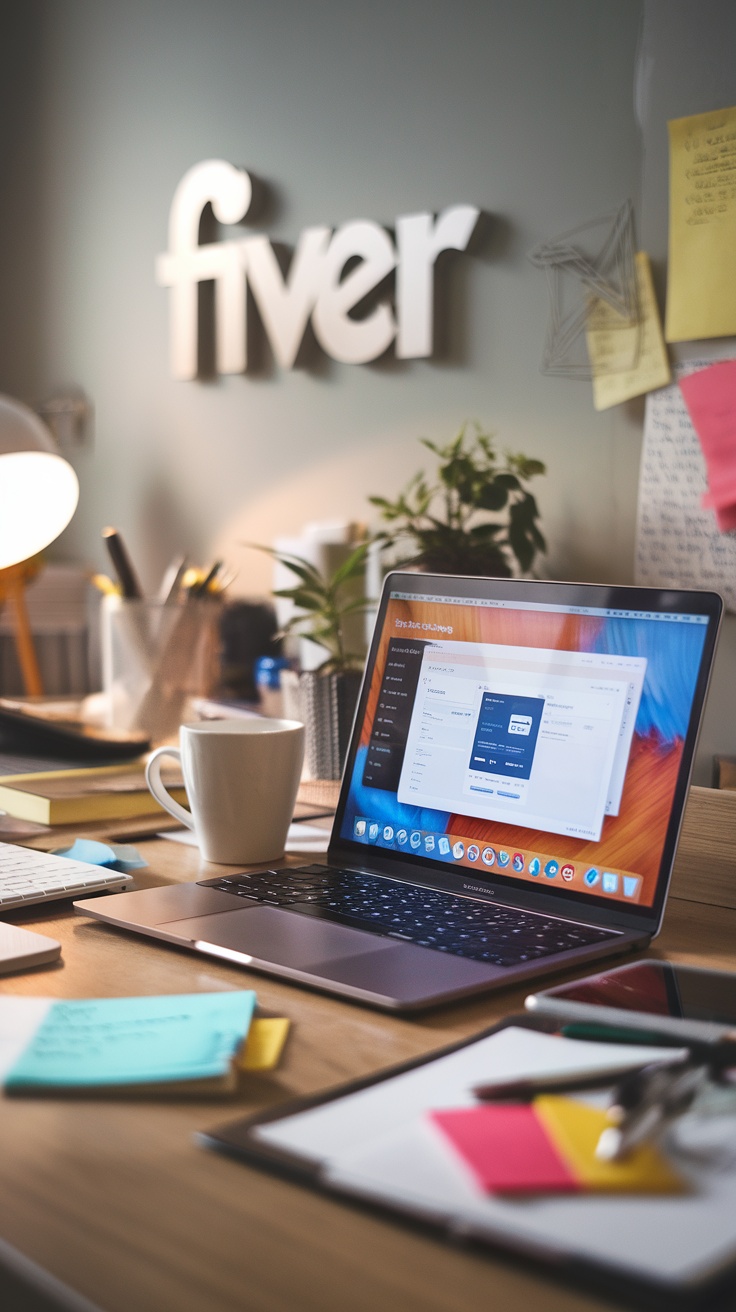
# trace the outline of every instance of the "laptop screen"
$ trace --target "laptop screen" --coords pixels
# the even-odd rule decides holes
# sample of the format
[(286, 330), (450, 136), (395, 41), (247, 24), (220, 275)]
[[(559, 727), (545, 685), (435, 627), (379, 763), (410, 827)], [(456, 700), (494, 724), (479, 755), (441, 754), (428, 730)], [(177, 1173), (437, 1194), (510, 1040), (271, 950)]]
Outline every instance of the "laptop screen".
[(515, 882), (563, 896), (618, 903), (630, 909), (654, 907), (668, 838), (673, 852), (718, 624), (721, 601), (712, 594), (657, 592), (651, 590), (393, 575), (387, 581), (367, 673), (337, 819), (340, 841), (429, 864), (463, 880)]

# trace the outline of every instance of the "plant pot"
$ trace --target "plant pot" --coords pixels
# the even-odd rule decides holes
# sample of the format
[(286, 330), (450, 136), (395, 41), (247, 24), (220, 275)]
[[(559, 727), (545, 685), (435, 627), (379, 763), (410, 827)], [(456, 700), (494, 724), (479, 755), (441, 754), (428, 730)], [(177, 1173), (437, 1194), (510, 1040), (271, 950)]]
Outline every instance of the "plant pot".
[(325, 673), (318, 671), (303, 671), (298, 676), (298, 718), (304, 722), (306, 729), (305, 755), (307, 768), (313, 779), (336, 780), (341, 778), (350, 739), (351, 730), (363, 675), (356, 671)]

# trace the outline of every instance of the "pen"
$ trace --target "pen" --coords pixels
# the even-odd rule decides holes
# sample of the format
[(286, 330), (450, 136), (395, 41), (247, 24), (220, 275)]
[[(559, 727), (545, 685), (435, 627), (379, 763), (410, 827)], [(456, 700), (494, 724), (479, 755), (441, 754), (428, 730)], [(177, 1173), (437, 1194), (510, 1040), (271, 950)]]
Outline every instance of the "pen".
[(102, 530), (102, 535), (121, 587), (122, 596), (127, 599), (143, 599), (143, 593), (124, 543), (118, 531), (111, 527), (107, 527)]
[(621, 1160), (635, 1147), (661, 1133), (668, 1124), (686, 1111), (707, 1081), (709, 1072), (706, 1065), (687, 1061), (672, 1067), (651, 1066), (638, 1071), (622, 1082), (614, 1093), (608, 1112), (609, 1123), (600, 1136), (594, 1153), (599, 1160), (612, 1161)]
[[(474, 1096), (484, 1101), (530, 1101), (544, 1093), (565, 1093), (605, 1087), (610, 1085), (612, 1078), (621, 1073), (621, 1066), (619, 1062), (614, 1069), (610, 1068), (585, 1073), (572, 1071), (549, 1072), (516, 1080), (494, 1082), (474, 1087), (472, 1091)], [(637, 1069), (641, 1069), (640, 1062)]]
[(218, 559), (211, 567), (205, 576), (190, 587), (189, 594), (196, 597), (204, 596), (207, 592), (210, 584), (212, 583), (222, 567), (223, 561)]
[(571, 1023), (562, 1027), (560, 1032), (564, 1037), (601, 1042), (628, 1043), (632, 1045), (646, 1045), (687, 1050), (689, 1057), (708, 1067), (713, 1073), (719, 1073), (731, 1067), (736, 1067), (736, 1032), (730, 1031), (720, 1038), (712, 1040), (692, 1038), (664, 1031), (637, 1029), (626, 1026), (609, 1026), (601, 1024)]
[(165, 572), (161, 582), (158, 601), (166, 605), (172, 605), (178, 601), (182, 582), (187, 569), (186, 557), (180, 556), (173, 560)]
[(560, 1032), (563, 1037), (589, 1041), (639, 1045), (683, 1048), (691, 1046), (687, 1039), (673, 1034), (622, 1025), (608, 1025), (600, 1023), (572, 1022), (561, 1027)]

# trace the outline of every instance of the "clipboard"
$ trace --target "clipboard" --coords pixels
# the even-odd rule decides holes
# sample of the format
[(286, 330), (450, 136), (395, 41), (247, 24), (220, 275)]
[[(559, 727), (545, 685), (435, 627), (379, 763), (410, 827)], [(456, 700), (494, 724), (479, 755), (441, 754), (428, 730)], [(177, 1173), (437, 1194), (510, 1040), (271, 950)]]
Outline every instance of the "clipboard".
[[(551, 1019), (515, 1015), (475, 1036), (374, 1075), (349, 1082), (325, 1094), (309, 1096), (225, 1125), (197, 1138), (202, 1145), (307, 1186), (451, 1240), (537, 1262), (555, 1277), (620, 1298), (629, 1307), (702, 1309), (736, 1283), (736, 1115), (723, 1118), (734, 1157), (728, 1170), (712, 1168), (716, 1184), (701, 1184), (679, 1198), (593, 1196), (589, 1194), (516, 1201), (478, 1194), (475, 1206), (458, 1203), (455, 1194), (468, 1179), (458, 1163), (445, 1162), (447, 1197), (438, 1198), (431, 1170), (423, 1181), (424, 1160), (410, 1185), (405, 1185), (425, 1149), (432, 1156), (431, 1130), (413, 1122), (409, 1130), (402, 1121), (406, 1099), (421, 1082), (423, 1088), (452, 1069), (471, 1071), (482, 1055), (523, 1044), (525, 1031), (557, 1044), (573, 1042), (554, 1038), (555, 1026)], [(370, 1109), (383, 1099), (395, 1109), (399, 1125), (380, 1138)], [(311, 1147), (304, 1148), (304, 1126), (328, 1125), (337, 1158), (319, 1149), (320, 1129)], [(347, 1130), (351, 1115), (366, 1141), (340, 1159), (340, 1135)], [(390, 1177), (392, 1160), (396, 1160), (393, 1184)], [(464, 1079), (477, 1082), (478, 1070)], [(590, 1049), (613, 1046), (585, 1044)]]

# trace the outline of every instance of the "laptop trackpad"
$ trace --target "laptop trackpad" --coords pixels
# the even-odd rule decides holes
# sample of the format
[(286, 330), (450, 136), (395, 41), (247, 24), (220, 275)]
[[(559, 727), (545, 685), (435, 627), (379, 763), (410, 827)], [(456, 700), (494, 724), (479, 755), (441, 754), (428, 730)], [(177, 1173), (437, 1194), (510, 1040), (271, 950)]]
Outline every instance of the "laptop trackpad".
[(165, 923), (159, 927), (189, 942), (197, 941), (232, 950), (265, 962), (302, 969), (368, 951), (389, 950), (396, 947), (395, 941), (324, 921), (274, 908), (261, 906)]

